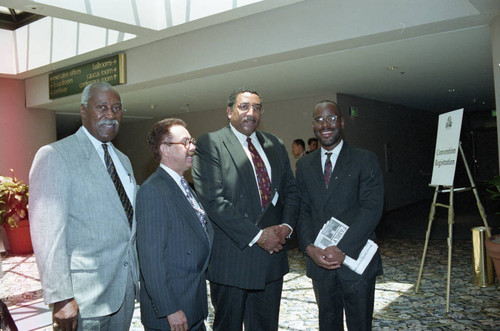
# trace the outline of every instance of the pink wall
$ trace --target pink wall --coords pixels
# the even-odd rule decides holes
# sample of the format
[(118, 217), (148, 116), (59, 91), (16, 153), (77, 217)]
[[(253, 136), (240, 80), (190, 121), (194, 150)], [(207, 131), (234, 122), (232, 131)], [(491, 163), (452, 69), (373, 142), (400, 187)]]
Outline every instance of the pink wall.
[(25, 108), (25, 89), (23, 80), (0, 78), (0, 175), (7, 176), (11, 175), (9, 169), (13, 168), (15, 172), (16, 177), (27, 183), (28, 179), (29, 170), (35, 154), (40, 147), (56, 140), (56, 130), (55, 113), (51, 111)]

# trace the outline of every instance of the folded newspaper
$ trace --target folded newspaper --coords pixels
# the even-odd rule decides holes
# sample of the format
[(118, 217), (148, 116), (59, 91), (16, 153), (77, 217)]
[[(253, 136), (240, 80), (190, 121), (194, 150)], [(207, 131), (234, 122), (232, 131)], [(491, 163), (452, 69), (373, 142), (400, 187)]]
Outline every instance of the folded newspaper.
[[(324, 249), (330, 246), (336, 246), (349, 228), (348, 226), (337, 219), (333, 217), (326, 222), (317, 237), (314, 243), (315, 246)], [(355, 260), (348, 256), (345, 257), (343, 264), (350, 268), (352, 270), (359, 274), (362, 274), (368, 265), (378, 249), (378, 245), (369, 239), (360, 253), (357, 260)]]

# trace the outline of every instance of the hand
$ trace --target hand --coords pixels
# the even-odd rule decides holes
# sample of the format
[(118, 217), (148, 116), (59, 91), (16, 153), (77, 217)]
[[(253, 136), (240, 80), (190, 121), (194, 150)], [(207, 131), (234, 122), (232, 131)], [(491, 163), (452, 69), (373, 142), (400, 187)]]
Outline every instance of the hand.
[(280, 236), (281, 240), (286, 242), (286, 240), (291, 233), (293, 231), (286, 225), (279, 225), (276, 232), (278, 236)]
[(77, 330), (78, 322), (78, 317), (79, 307), (74, 298), (63, 300), (64, 301), (55, 302), (53, 306), (53, 324), (54, 330), (69, 331), (73, 331)]
[(306, 249), (306, 253), (318, 266), (328, 270), (334, 270), (340, 268), (342, 262), (336, 259), (337, 253), (331, 254), (333, 253), (326, 251), (331, 247), (337, 247), (331, 246), (324, 250), (318, 247), (312, 245), (308, 245)]
[(337, 262), (340, 264), (342, 264), (344, 262), (345, 258), (345, 253), (344, 253), (336, 246), (330, 246), (325, 249), (326, 253), (327, 251), (326, 260), (329, 261), (333, 262)]
[(286, 240), (280, 235), (282, 230), (279, 225), (274, 225), (264, 229), (257, 243), (261, 248), (265, 250), (270, 254), (281, 251), (283, 248), (284, 243), (285, 245)]
[(188, 329), (188, 324), (187, 319), (183, 311), (182, 310), (178, 310), (178, 311), (174, 313), (167, 316), (168, 321), (171, 329), (173, 331), (187, 331)]

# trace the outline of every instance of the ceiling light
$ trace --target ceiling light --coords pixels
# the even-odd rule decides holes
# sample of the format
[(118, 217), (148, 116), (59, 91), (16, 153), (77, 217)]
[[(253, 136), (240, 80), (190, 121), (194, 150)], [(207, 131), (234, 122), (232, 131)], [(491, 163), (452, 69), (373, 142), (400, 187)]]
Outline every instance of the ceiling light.
[(455, 89), (453, 88), (451, 88), (447, 91), (450, 93), (456, 92), (455, 91)]
[(386, 70), (393, 71), (398, 69), (398, 67), (396, 66), (390, 66), (386, 68), (388, 69)]

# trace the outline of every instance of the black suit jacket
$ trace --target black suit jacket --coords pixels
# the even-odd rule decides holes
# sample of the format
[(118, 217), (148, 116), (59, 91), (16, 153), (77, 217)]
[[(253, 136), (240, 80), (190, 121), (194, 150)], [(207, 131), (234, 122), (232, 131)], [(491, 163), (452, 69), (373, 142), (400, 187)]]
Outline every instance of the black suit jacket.
[[(192, 172), (196, 190), (214, 225), (214, 241), (212, 255), (208, 270), (207, 279), (217, 283), (247, 289), (263, 289), (266, 282), (279, 279), (288, 272), (288, 263), (286, 251), (270, 255), (256, 244), (249, 248), (249, 244), (259, 232), (259, 227), (256, 223), (262, 211), (258, 188), (252, 166), (240, 143), (229, 126), (217, 131), (203, 135), (198, 139), (196, 153)], [(257, 135), (271, 166), (272, 192), (277, 191), (279, 202), (276, 206), (280, 210), (273, 210), (272, 217), (266, 217), (266, 225), (286, 223), (293, 227), (296, 223), (298, 200), (294, 177), (290, 167), (288, 155), (282, 141), (270, 134), (257, 131)]]
[(195, 323), (207, 317), (206, 269), (208, 264), (213, 236), (213, 227), (207, 219), (207, 233), (203, 228), (194, 210), (182, 191), (172, 177), (160, 166), (144, 183), (138, 191), (136, 203), (137, 237), (141, 276), (140, 297), (142, 322), (147, 328), (164, 329), (169, 330), (167, 316), (180, 310), (185, 313), (190, 327)]
[[(369, 238), (375, 241), (375, 229), (382, 215), (384, 198), (383, 179), (377, 157), (373, 152), (353, 147), (344, 142), (331, 176), (329, 187), (326, 189), (324, 181), (321, 160), (321, 148), (298, 160), (297, 173), (297, 184), (301, 198), (298, 225), (298, 234), (300, 245), (303, 250), (310, 244), (314, 243), (316, 237), (322, 227), (332, 216), (338, 219), (350, 227), (337, 246), (351, 258), (356, 259)], [(358, 277), (356, 273), (345, 266), (333, 271), (329, 271), (318, 266), (307, 256), (307, 276), (313, 279), (321, 279), (331, 272), (338, 272), (344, 279)], [(380, 253), (378, 251), (362, 276), (370, 278), (382, 273)]]

